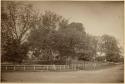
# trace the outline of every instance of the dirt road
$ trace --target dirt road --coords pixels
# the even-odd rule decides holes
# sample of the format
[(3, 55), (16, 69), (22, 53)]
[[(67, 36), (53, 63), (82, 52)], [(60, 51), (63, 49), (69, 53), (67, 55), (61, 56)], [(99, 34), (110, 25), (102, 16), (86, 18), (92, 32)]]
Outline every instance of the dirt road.
[(38, 83), (42, 82), (40, 83), (108, 83), (106, 82), (111, 83), (122, 83), (124, 79), (124, 70), (123, 65), (117, 65), (119, 66), (111, 67), (113, 68), (104, 69), (93, 71), (80, 71), (64, 72), (3, 72), (2, 74), (2, 78), (3, 82), (22, 82), (26, 83), (27, 82), (32, 83), (30, 82)]

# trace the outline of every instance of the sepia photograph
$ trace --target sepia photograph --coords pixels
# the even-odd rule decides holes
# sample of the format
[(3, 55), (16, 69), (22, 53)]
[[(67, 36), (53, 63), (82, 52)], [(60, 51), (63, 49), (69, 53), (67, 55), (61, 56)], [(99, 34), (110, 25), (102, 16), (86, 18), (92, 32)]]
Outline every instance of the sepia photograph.
[(32, 1), (1, 1), (1, 83), (124, 83), (124, 1)]

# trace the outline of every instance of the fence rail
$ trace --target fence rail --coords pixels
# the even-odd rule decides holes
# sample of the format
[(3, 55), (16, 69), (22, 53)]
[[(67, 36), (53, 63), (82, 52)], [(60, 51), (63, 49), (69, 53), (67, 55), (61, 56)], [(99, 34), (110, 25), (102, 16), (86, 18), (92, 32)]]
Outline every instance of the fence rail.
[(102, 66), (104, 66), (108, 64), (106, 63), (101, 63), (87, 62), (83, 62), (85, 63), (77, 64), (63, 65), (1, 65), (1, 70), (4, 71), (59, 71), (66, 70), (64, 71), (73, 70), (93, 70)]

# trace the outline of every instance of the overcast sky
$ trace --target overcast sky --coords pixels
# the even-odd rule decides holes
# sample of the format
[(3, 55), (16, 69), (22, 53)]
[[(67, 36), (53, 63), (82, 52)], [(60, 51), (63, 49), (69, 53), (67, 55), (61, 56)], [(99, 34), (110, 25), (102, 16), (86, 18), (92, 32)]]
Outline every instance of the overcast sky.
[(38, 1), (40, 2), (28, 2), (34, 5), (33, 6), (41, 11), (46, 10), (50, 10), (55, 12), (60, 15), (61, 15), (67, 19), (69, 19), (71, 23), (72, 22), (79, 22), (83, 23), (84, 26), (87, 33), (94, 35), (97, 35), (108, 34), (113, 36), (116, 37), (117, 40), (119, 40), (120, 44), (123, 45), (123, 37), (124, 19), (124, 3), (122, 2), (105, 2), (106, 1), (96, 2), (98, 1), (90, 2), (92, 1), (88, 2), (83, 1), (81, 2), (49, 2), (42, 2)]

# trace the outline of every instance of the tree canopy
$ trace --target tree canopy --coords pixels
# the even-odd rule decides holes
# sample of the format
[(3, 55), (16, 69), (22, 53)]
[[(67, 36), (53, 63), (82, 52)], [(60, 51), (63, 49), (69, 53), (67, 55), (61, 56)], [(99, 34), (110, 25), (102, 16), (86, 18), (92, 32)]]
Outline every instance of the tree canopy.
[(17, 63), (21, 63), (24, 59), (28, 58), (27, 53), (32, 50), (33, 54), (32, 55), (37, 58), (41, 60), (48, 60), (52, 61), (56, 59), (57, 58), (60, 60), (66, 61), (69, 58), (78, 58), (78, 60), (83, 60), (92, 61), (96, 59), (97, 55), (98, 52), (103, 53), (107, 56), (104, 57), (107, 61), (113, 62), (117, 62), (120, 56), (120, 48), (118, 47), (118, 43), (114, 36), (107, 35), (103, 35), (100, 37), (91, 35), (86, 32), (83, 24), (78, 22), (69, 22), (69, 20), (59, 15), (54, 12), (50, 11), (47, 10), (41, 13), (37, 12), (34, 10), (32, 5), (19, 3), (11, 1), (9, 2), (2, 2), (3, 4), (1, 10), (1, 30), (2, 52), (2, 61), (7, 61)]
[[(25, 41), (28, 35), (27, 35), (29, 30), (31, 29), (34, 24), (35, 26), (35, 23), (36, 19), (37, 19), (35, 14), (33, 13), (32, 6), (30, 5), (26, 5), (15, 2), (11, 2), (12, 1), (8, 2), (1, 2), (5, 5), (2, 5), (1, 16), (2, 17), (1, 20), (1, 31), (2, 29), (1, 33), (2, 45), (2, 50), (5, 52), (2, 52), (2, 58), (5, 60), (13, 62), (19, 62), (23, 60), (25, 57), (26, 59), (26, 55), (23, 54), (26, 53), (27, 50), (22, 50), (23, 48), (25, 49), (29, 49), (24, 47), (26, 46), (22, 46), (25, 44)], [(7, 59), (8, 58), (10, 59)]]

